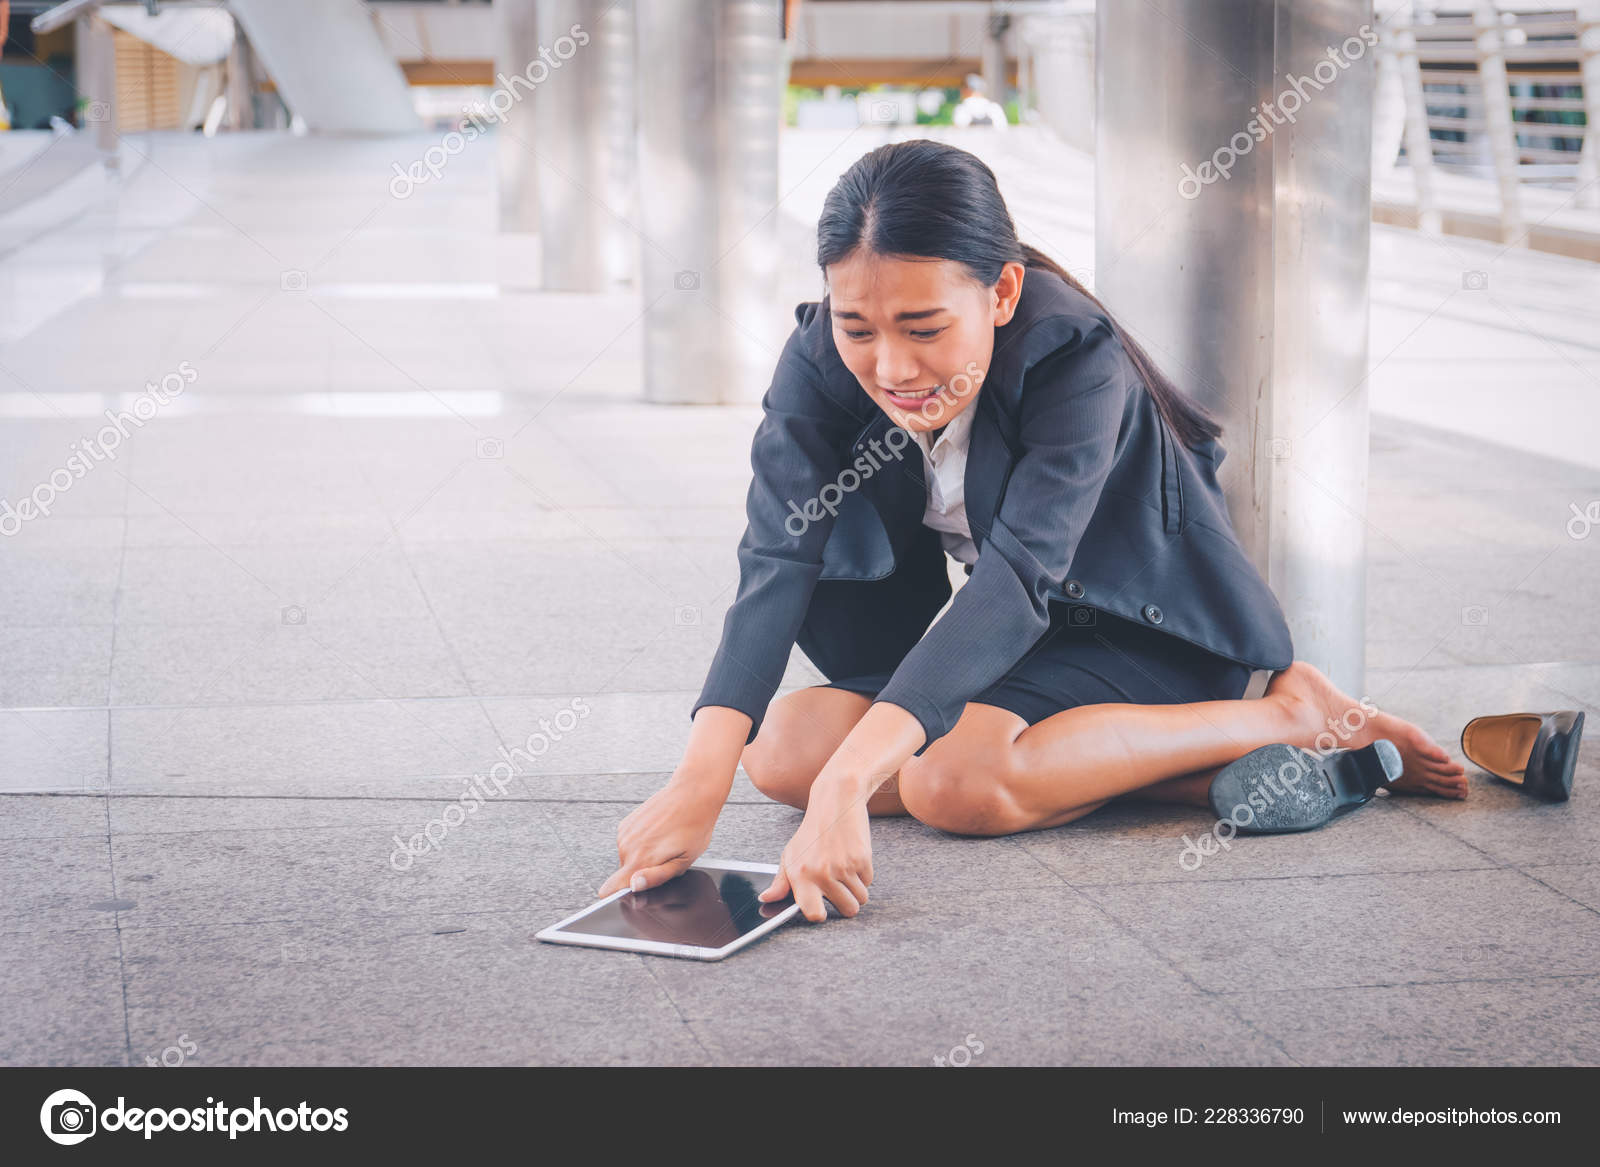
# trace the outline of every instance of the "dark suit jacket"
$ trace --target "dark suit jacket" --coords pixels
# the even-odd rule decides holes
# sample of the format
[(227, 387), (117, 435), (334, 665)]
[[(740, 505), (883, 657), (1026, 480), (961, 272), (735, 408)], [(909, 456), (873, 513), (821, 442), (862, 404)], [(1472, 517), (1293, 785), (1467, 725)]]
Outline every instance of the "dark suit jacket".
[(779, 360), (753, 441), (746, 530), (738, 548), (741, 581), (695, 711), (707, 704), (736, 708), (752, 716), (752, 741), (796, 643), (832, 678), (881, 666), (894, 673), (877, 699), (903, 706), (921, 722), (928, 736), (919, 753), (953, 726), (967, 701), (1004, 675), (1049, 628), (1051, 600), (1086, 605), (1153, 627), (1256, 669), (1283, 670), (1293, 658), (1290, 634), (1278, 602), (1237, 541), (1215, 473), (1226, 454), (1215, 440), (1197, 452), (1179, 445), (1101, 310), (1059, 277), (1044, 269), (1028, 269), (1015, 317), (996, 331), (994, 356), (978, 390), (965, 474), (965, 504), (979, 559), (942, 618), (927, 626), (951, 593), (937, 538), (921, 523), (926, 501), (925, 469), (918, 445), (904, 441), (893, 457), (887, 439), (904, 437), (841, 362), (832, 335), (827, 300), (798, 305), (796, 326)]

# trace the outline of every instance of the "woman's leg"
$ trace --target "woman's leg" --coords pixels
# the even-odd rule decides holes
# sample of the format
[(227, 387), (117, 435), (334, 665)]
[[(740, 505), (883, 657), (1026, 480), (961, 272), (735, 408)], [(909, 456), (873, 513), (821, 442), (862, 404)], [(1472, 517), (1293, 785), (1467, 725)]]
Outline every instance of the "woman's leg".
[(1204, 807), (1209, 807), (1209, 792), (1210, 784), (1222, 767), (1218, 766), (1158, 782), (1146, 787), (1130, 791), (1121, 797), (1125, 800), (1170, 803)]
[(1393, 740), (1402, 753), (1405, 780), (1443, 792), (1464, 786), (1464, 770), (1421, 729), (1390, 714), (1363, 715), (1359, 729), (1347, 729), (1346, 713), (1362, 709), (1309, 664), (1297, 662), (1275, 677), (1262, 698), (1159, 705), (1097, 704), (1067, 709), (1029, 726), (1021, 716), (994, 706), (971, 703), (950, 733), (901, 768), (897, 792), (908, 813), (929, 824), (954, 833), (993, 835), (1053, 827), (1079, 818), (1118, 796), (1178, 780), (1165, 791), (1192, 797), (1206, 774), (1265, 744), (1284, 742), (1315, 750), (1318, 736), (1339, 723), (1338, 748), (1358, 748), (1381, 736)]
[[(1218, 768), (1262, 745), (1284, 741), (1312, 750), (1335, 725), (1339, 748), (1359, 748), (1381, 737), (1394, 741), (1402, 754), (1404, 790), (1464, 798), (1465, 771), (1420, 728), (1384, 711), (1365, 717), (1359, 729), (1349, 730), (1345, 715), (1362, 709), (1311, 665), (1298, 661), (1272, 679), (1263, 698), (1159, 705), (1097, 704), (1068, 709), (1031, 725), (1010, 710), (974, 702), (968, 705), (952, 730), (921, 755), (912, 759), (867, 801), (869, 815), (908, 815), (953, 833), (994, 835), (1066, 824), (1123, 795), (1206, 806), (1209, 783)], [(834, 688), (813, 686), (773, 702), (757, 739), (746, 747), (743, 762), (754, 784), (772, 798), (803, 809), (816, 774), (871, 704), (871, 697)]]
[[(771, 799), (802, 809), (807, 805), (811, 785), (825, 763), (869, 708), (872, 697), (833, 687), (814, 686), (791, 693), (772, 702), (756, 739), (745, 747), (741, 761), (753, 784)], [(903, 815), (907, 813), (896, 792), (896, 779), (891, 779), (867, 800), (869, 815)]]

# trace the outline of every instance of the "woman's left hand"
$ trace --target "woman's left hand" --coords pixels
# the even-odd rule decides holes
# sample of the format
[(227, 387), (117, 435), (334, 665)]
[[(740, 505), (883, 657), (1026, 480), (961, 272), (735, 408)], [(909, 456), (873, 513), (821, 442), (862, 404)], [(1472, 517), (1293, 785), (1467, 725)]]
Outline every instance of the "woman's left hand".
[(845, 917), (853, 917), (868, 900), (867, 888), (873, 879), (869, 822), (866, 800), (820, 777), (813, 785), (804, 819), (780, 857), (779, 871), (770, 886), (757, 897), (770, 903), (792, 892), (806, 920), (818, 923), (826, 918), (825, 898)]

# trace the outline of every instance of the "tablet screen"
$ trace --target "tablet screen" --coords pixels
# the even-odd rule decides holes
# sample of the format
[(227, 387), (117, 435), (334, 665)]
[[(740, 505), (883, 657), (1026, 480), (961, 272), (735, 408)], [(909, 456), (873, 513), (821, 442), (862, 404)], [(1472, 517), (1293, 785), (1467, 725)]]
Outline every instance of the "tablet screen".
[(792, 905), (792, 895), (768, 904), (756, 899), (773, 878), (770, 874), (759, 875), (760, 887), (749, 873), (693, 867), (666, 883), (641, 893), (626, 894), (569, 923), (563, 932), (721, 949)]

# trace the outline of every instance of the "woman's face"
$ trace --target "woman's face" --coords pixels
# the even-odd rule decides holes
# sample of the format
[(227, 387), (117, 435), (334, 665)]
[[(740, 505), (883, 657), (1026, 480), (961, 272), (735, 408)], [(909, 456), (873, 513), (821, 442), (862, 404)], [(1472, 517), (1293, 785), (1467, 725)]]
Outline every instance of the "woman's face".
[(842, 360), (871, 398), (901, 427), (912, 432), (937, 430), (973, 404), (993, 354), (995, 328), (1008, 323), (1015, 311), (1025, 271), (1021, 263), (1006, 263), (994, 288), (982, 286), (957, 262), (939, 259), (905, 259), (868, 254), (860, 249), (826, 269), (834, 341)]

